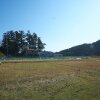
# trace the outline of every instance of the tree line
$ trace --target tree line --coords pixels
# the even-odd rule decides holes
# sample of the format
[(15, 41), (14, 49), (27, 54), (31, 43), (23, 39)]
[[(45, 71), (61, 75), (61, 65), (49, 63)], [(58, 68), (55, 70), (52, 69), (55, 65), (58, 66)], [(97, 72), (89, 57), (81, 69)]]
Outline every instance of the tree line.
[(75, 46), (71, 48), (60, 51), (59, 53), (61, 53), (65, 56), (100, 56), (100, 40), (97, 41), (90, 44), (86, 44), (86, 43), (81, 45)]
[[(32, 33), (29, 31), (26, 32), (26, 33), (23, 31), (16, 31), (10, 30), (12, 31), (8, 31), (4, 33), (3, 32), (3, 37), (2, 42), (0, 47), (0, 51), (4, 53), (5, 55), (10, 56), (38, 56), (38, 52), (42, 51), (45, 47), (46, 44), (42, 42), (41, 38), (39, 37), (38, 36), (36, 33)], [(29, 52), (31, 53), (28, 53)]]

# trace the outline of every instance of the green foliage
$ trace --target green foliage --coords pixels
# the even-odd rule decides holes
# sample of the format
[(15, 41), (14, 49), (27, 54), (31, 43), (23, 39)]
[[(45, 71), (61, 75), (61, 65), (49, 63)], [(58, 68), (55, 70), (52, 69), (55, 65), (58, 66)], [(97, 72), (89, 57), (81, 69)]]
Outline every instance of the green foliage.
[(38, 39), (38, 50), (41, 51), (41, 49), (44, 49), (44, 45), (46, 44), (42, 43), (42, 42), (39, 36)]
[[(24, 31), (9, 31), (3, 34), (3, 38), (2, 42), (1, 47), (2, 52), (8, 56), (8, 55), (13, 56), (25, 55), (24, 56), (26, 55), (29, 56), (29, 54), (32, 55), (37, 55), (38, 51), (42, 51), (40, 50), (44, 49), (44, 43), (42, 43), (41, 39), (38, 37), (36, 33), (31, 34), (29, 30), (26, 34)], [(39, 45), (43, 45), (42, 46), (40, 49)]]
[(37, 39), (38, 37), (36, 33), (30, 34), (29, 30), (27, 34), (26, 37), (27, 35), (26, 39), (29, 45), (29, 49), (34, 49), (34, 51), (37, 50), (37, 46), (38, 42), (37, 43), (38, 40)]
[(1, 51), (0, 53), (0, 57), (1, 57), (5, 56)]

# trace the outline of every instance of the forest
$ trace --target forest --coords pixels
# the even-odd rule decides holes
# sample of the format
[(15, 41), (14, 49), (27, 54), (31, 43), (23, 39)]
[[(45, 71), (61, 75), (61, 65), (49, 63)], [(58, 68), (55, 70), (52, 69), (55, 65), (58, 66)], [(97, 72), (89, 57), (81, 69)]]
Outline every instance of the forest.
[(97, 41), (90, 44), (84, 43), (85, 44), (75, 46), (68, 49), (66, 49), (59, 52), (61, 53), (65, 56), (100, 56), (100, 40)]

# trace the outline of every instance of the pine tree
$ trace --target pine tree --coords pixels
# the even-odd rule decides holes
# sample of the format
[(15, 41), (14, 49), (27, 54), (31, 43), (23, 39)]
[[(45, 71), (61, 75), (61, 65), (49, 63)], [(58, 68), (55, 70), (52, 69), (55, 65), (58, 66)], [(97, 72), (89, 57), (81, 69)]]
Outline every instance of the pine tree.
[(36, 33), (31, 34), (29, 30), (26, 34), (24, 31), (9, 31), (3, 34), (2, 46), (1, 44), (1, 46), (3, 53), (7, 55), (8, 57), (8, 55), (15, 56), (19, 56), (17, 55), (21, 54), (19, 55), (24, 54), (25, 56), (26, 52), (30, 51), (33, 52), (29, 55), (33, 54), (31, 55), (38, 55), (38, 51), (39, 52), (44, 49), (45, 44), (43, 43), (42, 42), (40, 38), (41, 37), (38, 37)]
[(43, 50), (45, 45), (46, 45), (44, 42), (43, 44), (40, 38), (41, 37), (38, 37), (38, 51), (39, 51)]

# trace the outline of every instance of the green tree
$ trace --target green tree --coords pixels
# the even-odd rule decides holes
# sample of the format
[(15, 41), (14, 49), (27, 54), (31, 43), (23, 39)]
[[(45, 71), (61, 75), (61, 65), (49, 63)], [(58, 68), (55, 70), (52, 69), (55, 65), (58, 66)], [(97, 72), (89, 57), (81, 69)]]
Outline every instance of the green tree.
[(29, 46), (29, 50), (33, 51), (33, 55), (38, 55), (38, 51), (39, 52), (44, 49), (45, 44), (43, 43), (42, 42), (40, 38), (41, 37), (38, 37), (36, 33), (31, 34), (30, 31), (28, 31), (26, 36), (26, 40), (27, 40)]
[(13, 32), (15, 31), (9, 31), (3, 34), (2, 47), (5, 54), (8, 55), (15, 56), (19, 54), (19, 52), (22, 47), (22, 45), (24, 41), (23, 36), (24, 38), (24, 33), (21, 31), (18, 32), (18, 31)]
[(4, 49), (4, 53), (7, 55), (12, 55), (12, 51), (13, 53), (14, 55), (17, 51), (17, 48), (15, 42), (15, 38), (13, 37), (15, 37), (13, 33), (15, 33), (13, 31), (9, 31), (3, 34), (2, 48)]
[(40, 38), (41, 37), (38, 37), (38, 51), (40, 51), (44, 49), (46, 47), (43, 47), (47, 44), (44, 43), (43, 44)]
[(24, 31), (18, 31), (20, 32), (16, 31), (15, 32), (15, 40), (17, 45), (18, 51), (18, 53), (22, 53), (24, 44), (25, 42), (25, 35)]
[(28, 52), (32, 51), (32, 55), (37, 55), (39, 51), (42, 51), (40, 50), (44, 49), (44, 43), (42, 43), (41, 39), (38, 37), (36, 33), (31, 34), (29, 30), (26, 34), (24, 31), (9, 31), (3, 34), (3, 38), (2, 42), (1, 49), (2, 50), (4, 54), (14, 56), (23, 55), (21, 54), (25, 55), (27, 51)]
[(31, 34), (29, 30), (26, 36), (26, 39), (29, 45), (29, 49), (33, 49), (35, 52), (37, 49), (37, 38), (38, 38), (36, 33)]
[(33, 49), (36, 51), (37, 50), (38, 38), (37, 34), (35, 33), (34, 32), (32, 36), (33, 38)]

